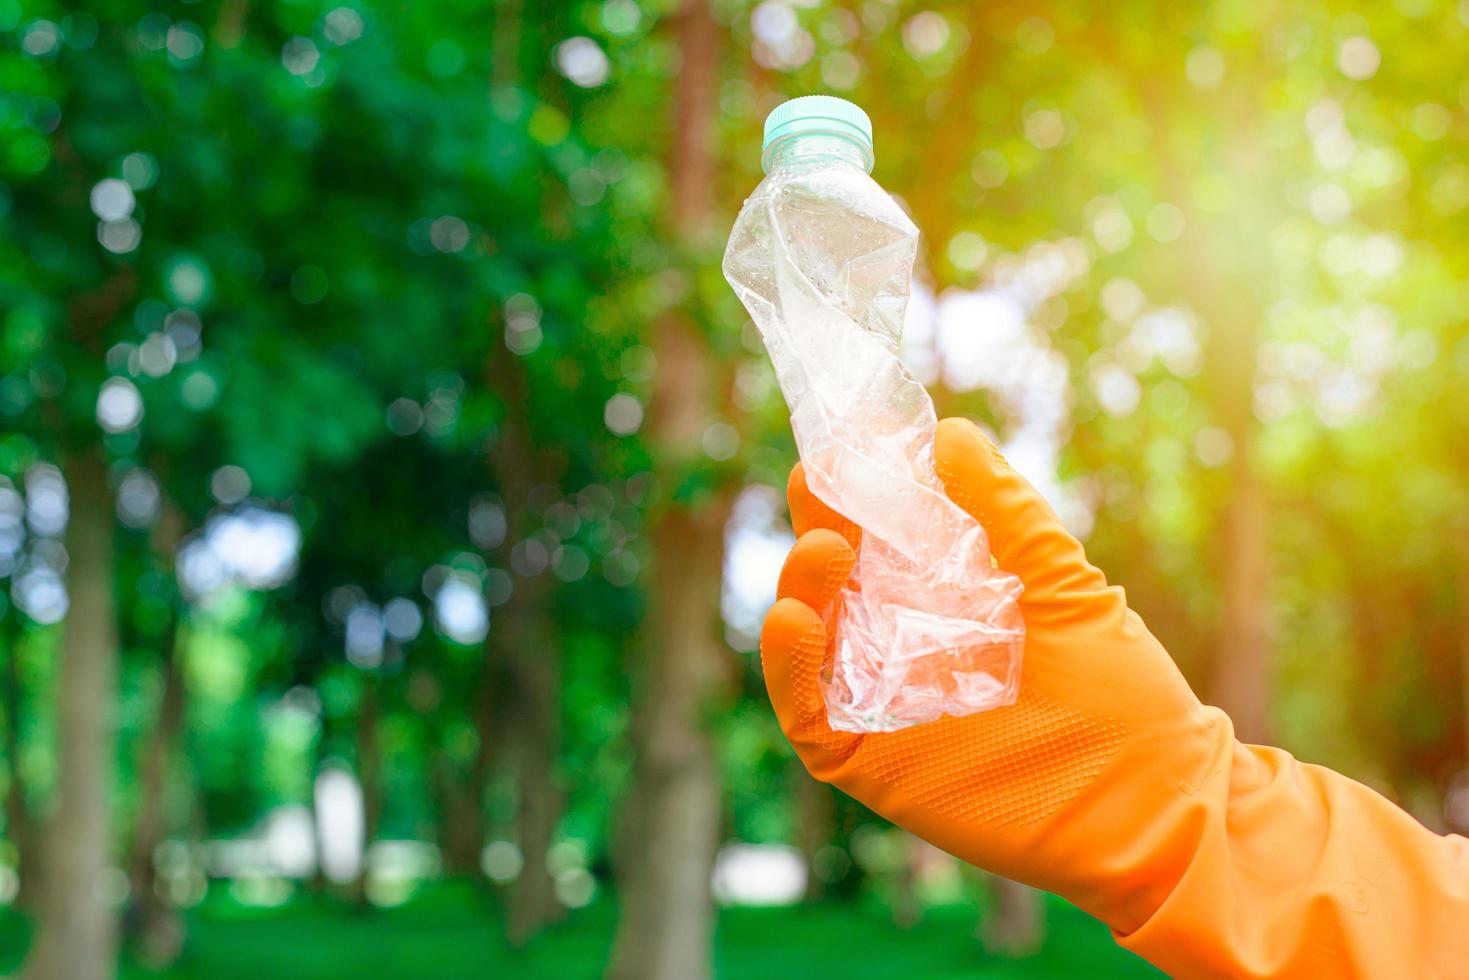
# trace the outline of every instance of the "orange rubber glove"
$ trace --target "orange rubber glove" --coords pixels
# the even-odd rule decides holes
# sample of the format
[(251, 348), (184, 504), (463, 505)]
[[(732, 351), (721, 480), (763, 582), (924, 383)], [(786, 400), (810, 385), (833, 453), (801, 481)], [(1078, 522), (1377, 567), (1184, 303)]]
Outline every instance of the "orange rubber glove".
[(1173, 975), (1189, 977), (1469, 977), (1469, 839), (1437, 836), (1373, 790), (1329, 770), (1299, 763), (1284, 751), (1238, 743), (1226, 714), (1199, 702), (1170, 658), (1040, 497), (974, 425), (950, 418), (938, 426), (934, 458), (948, 494), (985, 526), (997, 564), (1021, 577), (1027, 634), (1019, 699), (1013, 706), (891, 733), (855, 735), (828, 728), (820, 682), (839, 591), (851, 573), (859, 530), (811, 496), (799, 466), (792, 474), (788, 500), (799, 539), (788, 558), (761, 639), (766, 682), (781, 726), (807, 768), (902, 827), (975, 865), (1061, 895), (1110, 925), (1118, 941)]

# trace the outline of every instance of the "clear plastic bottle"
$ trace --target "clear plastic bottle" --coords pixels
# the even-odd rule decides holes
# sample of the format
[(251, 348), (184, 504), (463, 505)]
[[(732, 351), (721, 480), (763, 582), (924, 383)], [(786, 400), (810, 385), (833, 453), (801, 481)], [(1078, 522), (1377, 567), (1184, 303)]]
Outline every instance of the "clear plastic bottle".
[(843, 595), (830, 680), (824, 682), (829, 722), (834, 729), (858, 732), (891, 731), (950, 715), (965, 715), (1014, 702), (1018, 691), (1024, 628), (1018, 609), (1019, 581), (993, 567), (983, 527), (946, 497), (934, 468), (935, 409), (926, 391), (904, 370), (898, 352), (919, 232), (897, 203), (869, 176), (874, 160), (870, 121), (858, 106), (830, 96), (809, 96), (779, 105), (766, 121), (762, 163), (767, 175), (741, 209), (725, 253), (723, 271), (761, 332), (790, 410), (792, 427), (810, 488), (818, 498), (863, 528), (857, 568)]

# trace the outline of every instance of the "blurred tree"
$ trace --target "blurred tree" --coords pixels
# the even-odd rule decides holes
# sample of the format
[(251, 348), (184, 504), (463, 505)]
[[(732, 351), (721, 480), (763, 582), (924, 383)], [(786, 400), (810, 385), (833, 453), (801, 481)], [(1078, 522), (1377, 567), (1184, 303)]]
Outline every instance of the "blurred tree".
[(987, 881), (990, 906), (980, 924), (980, 938), (986, 949), (1006, 957), (1023, 958), (1033, 955), (1040, 949), (1045, 939), (1045, 919), (1042, 904), (1044, 894), (1029, 886), (996, 876), (988, 876)]
[[(619, 862), (623, 904), (610, 973), (614, 977), (695, 978), (709, 974), (712, 906), (709, 885), (721, 822), (720, 785), (708, 720), (728, 694), (727, 654), (718, 624), (724, 529), (731, 499), (729, 489), (708, 477), (703, 435), (713, 421), (710, 402), (727, 388), (704, 334), (708, 328), (691, 302), (697, 294), (688, 282), (682, 288), (688, 306), (672, 305), (651, 329), (660, 370), (650, 409), (649, 436), (658, 459), (660, 483), (672, 489), (671, 498), (656, 514), (649, 533), (654, 562), (647, 581), (649, 617), (632, 734), (637, 755)], [(722, 32), (704, 0), (684, 0), (668, 25), (682, 64), (674, 89), (667, 171), (670, 186), (663, 231), (673, 251), (706, 249), (713, 215), (716, 156), (713, 151), (719, 67), (723, 56)], [(669, 273), (686, 278), (690, 272), (674, 264)]]
[[(512, 942), (521, 944), (560, 913), (546, 856), (560, 821), (563, 802), (555, 765), (560, 749), (560, 638), (551, 604), (555, 582), (545, 572), (522, 576), (500, 624), (493, 630), (490, 654), (507, 682), (499, 726), (503, 734), (502, 753), (515, 775), (518, 801), (515, 835), (527, 859), (511, 890), (507, 928)], [(510, 351), (495, 350), (486, 371), (492, 387), (501, 396), (504, 414), (490, 462), (506, 505), (507, 544), (533, 541), (543, 521), (532, 510), (534, 501), (563, 479), (553, 449), (537, 445), (532, 436), (528, 383), (524, 367)], [(508, 546), (505, 565), (515, 564)], [(482, 772), (482, 763), (477, 761), (475, 773)], [(482, 775), (477, 790), (483, 794)], [(494, 738), (487, 728), (484, 739)]]
[(27, 964), (28, 976), (42, 980), (61, 978), (87, 980), (113, 975), (117, 927), (103, 889), (110, 847), (113, 729), (116, 695), (117, 630), (113, 578), (113, 509), (104, 467), (96, 449), (73, 451), (65, 467), (71, 511), (65, 540), (71, 568), (69, 618), (65, 629), (58, 698), (58, 803), (46, 826), (37, 932)]
[(150, 549), (161, 585), (167, 596), (166, 613), (158, 627), (157, 668), (162, 674), (155, 719), (140, 745), (137, 769), (139, 782), (137, 808), (128, 860), (130, 914), (124, 917), (124, 934), (136, 942), (145, 963), (160, 967), (173, 963), (181, 951), (184, 929), (180, 915), (166, 899), (157, 871), (157, 854), (168, 833), (167, 790), (178, 752), (186, 705), (186, 684), (179, 650), (184, 602), (176, 586), (175, 556), (184, 532), (184, 516), (170, 501), (163, 501), (150, 537)]

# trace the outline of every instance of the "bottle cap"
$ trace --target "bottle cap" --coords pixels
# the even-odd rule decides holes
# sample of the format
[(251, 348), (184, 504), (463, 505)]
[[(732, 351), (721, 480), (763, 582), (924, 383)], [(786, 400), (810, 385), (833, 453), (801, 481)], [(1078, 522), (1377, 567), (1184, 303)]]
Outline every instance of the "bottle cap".
[(762, 152), (762, 168), (768, 171), (775, 146), (793, 137), (812, 134), (829, 135), (847, 139), (859, 147), (863, 153), (866, 170), (870, 172), (874, 161), (872, 127), (870, 119), (860, 107), (846, 100), (831, 96), (815, 95), (794, 98), (776, 107), (765, 119)]

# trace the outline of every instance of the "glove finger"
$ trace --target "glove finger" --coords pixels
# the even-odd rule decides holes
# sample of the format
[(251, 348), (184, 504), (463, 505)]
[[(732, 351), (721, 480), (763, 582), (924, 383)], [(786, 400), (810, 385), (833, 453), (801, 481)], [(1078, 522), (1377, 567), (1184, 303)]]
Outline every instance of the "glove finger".
[(792, 548), (781, 571), (777, 587), (777, 598), (794, 598), (828, 619), (829, 608), (848, 579), (856, 560), (856, 554), (845, 538), (833, 530), (818, 528), (803, 534)]
[(767, 614), (762, 630), (761, 643), (762, 664), (768, 691), (780, 726), (811, 774), (819, 779), (829, 779), (855, 751), (862, 736), (834, 731), (828, 726), (820, 676), (827, 656), (827, 631), (818, 612), (795, 598), (779, 598)]
[(845, 539), (854, 551), (858, 549), (861, 536), (861, 528), (817, 498), (811, 491), (805, 478), (803, 464), (799, 462), (792, 469), (788, 483), (787, 496), (793, 527), (798, 537), (815, 528), (825, 528), (835, 531)]
[(995, 446), (972, 422), (961, 418), (947, 418), (938, 423), (935, 440), (935, 465), (950, 498), (984, 526), (993, 556), (1001, 568), (1018, 576), (1026, 589), (1022, 604), (1032, 605), (1080, 591), (1092, 591), (1107, 587), (1103, 574), (1088, 563), (1082, 546), (1064, 527), (1059, 518), (1037, 490), (1006, 461)]

